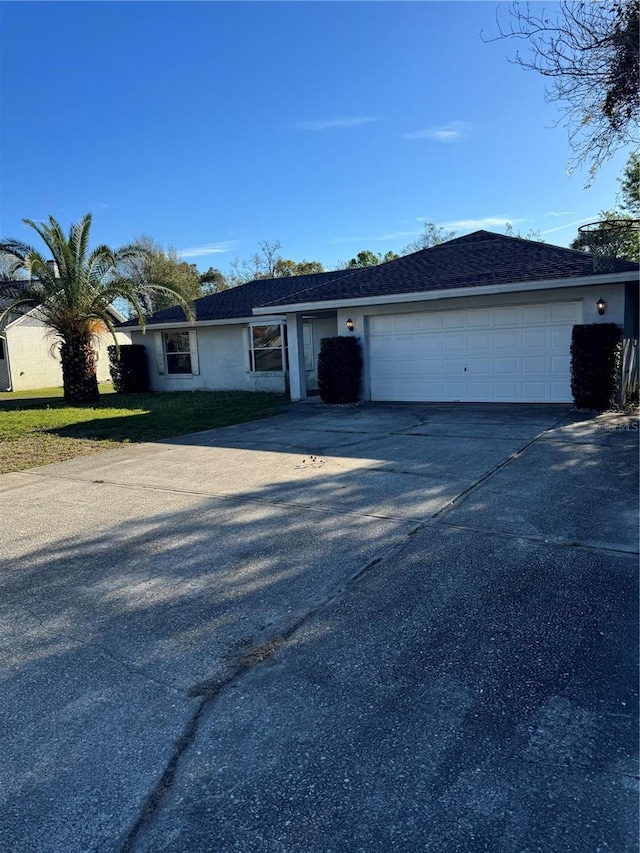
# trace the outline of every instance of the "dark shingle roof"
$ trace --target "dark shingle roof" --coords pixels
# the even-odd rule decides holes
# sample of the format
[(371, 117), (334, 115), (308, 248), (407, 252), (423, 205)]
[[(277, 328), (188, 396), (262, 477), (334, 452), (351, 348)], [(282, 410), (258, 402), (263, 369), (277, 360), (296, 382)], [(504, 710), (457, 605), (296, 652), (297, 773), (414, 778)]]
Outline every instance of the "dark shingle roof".
[[(320, 303), (331, 300), (345, 300), (375, 296), (445, 290), (449, 289), (590, 276), (594, 274), (593, 257), (587, 253), (520, 238), (516, 238), (485, 231), (478, 231), (374, 267), (355, 270), (343, 270), (301, 276), (257, 280), (195, 300), (197, 321), (232, 319), (251, 317), (253, 307), (269, 307), (277, 311), (279, 306), (302, 303)], [(148, 325), (185, 322), (184, 312), (179, 306), (159, 312), (147, 319)], [(638, 265), (627, 261), (616, 260), (612, 272), (638, 272)], [(130, 320), (121, 326), (137, 326), (137, 320)]]
[[(263, 303), (263, 307), (289, 304), (361, 298), (365, 297), (444, 290), (449, 289), (590, 276), (594, 274), (593, 257), (587, 253), (520, 238), (516, 238), (485, 231), (478, 231), (377, 266), (361, 270), (355, 275), (329, 282), (322, 286), (299, 291), (294, 298), (290, 296)], [(615, 260), (612, 272), (638, 272), (638, 265), (628, 261)]]
[[(194, 304), (197, 321), (244, 318), (251, 317), (253, 307), (270, 303), (280, 299), (287, 300), (299, 291), (309, 289), (318, 290), (340, 278), (351, 275), (354, 271), (350, 270), (339, 271), (273, 279), (260, 279), (214, 294), (197, 299)], [(183, 309), (177, 306), (159, 312), (146, 319), (148, 325), (177, 322), (184, 323), (185, 317)], [(137, 326), (138, 320), (130, 320), (120, 326)]]

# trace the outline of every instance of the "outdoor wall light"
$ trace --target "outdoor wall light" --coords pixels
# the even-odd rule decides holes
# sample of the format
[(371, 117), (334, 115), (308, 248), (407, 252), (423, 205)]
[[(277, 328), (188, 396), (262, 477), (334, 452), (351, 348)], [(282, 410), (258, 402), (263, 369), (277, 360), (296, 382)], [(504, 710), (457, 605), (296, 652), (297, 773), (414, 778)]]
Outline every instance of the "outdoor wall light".
[(596, 307), (598, 311), (599, 315), (604, 315), (606, 308), (606, 302), (601, 297), (596, 303)]
[(349, 332), (353, 332), (355, 328), (355, 324), (353, 320), (350, 318), (346, 320), (346, 326)]

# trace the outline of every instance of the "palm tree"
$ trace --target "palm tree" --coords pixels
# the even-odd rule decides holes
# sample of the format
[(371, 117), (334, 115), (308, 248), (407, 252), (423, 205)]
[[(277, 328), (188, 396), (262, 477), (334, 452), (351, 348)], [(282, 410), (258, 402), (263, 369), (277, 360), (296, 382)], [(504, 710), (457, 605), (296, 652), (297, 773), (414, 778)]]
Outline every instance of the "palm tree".
[(149, 303), (149, 297), (158, 292), (170, 293), (183, 308), (187, 319), (193, 320), (192, 306), (175, 284), (167, 283), (134, 281), (123, 273), (126, 263), (140, 256), (144, 249), (134, 244), (114, 250), (102, 244), (89, 252), (89, 236), (92, 218), (88, 213), (78, 223), (71, 225), (67, 238), (58, 222), (50, 216), (47, 224), (38, 224), (28, 218), (22, 221), (36, 231), (45, 244), (51, 256), (50, 260), (30, 245), (14, 239), (0, 240), (0, 262), (10, 277), (26, 274), (26, 279), (17, 290), (14, 300), (0, 315), (0, 323), (11, 313), (23, 314), (36, 309), (39, 316), (59, 341), (65, 400), (71, 404), (93, 402), (99, 398), (93, 343), (95, 336), (106, 327), (115, 338), (114, 317), (109, 308), (116, 299), (127, 301), (144, 329), (145, 324), (144, 309)]

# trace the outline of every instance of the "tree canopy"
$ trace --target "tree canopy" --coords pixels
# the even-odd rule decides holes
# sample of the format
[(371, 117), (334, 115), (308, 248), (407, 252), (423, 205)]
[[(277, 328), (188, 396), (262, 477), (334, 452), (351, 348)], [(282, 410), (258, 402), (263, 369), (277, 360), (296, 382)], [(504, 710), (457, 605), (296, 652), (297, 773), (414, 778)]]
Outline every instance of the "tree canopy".
[(354, 258), (350, 259), (342, 268), (347, 269), (356, 269), (374, 266), (396, 259), (400, 256), (392, 251), (388, 251), (384, 255), (368, 250), (363, 250), (357, 254)]
[(0, 315), (0, 322), (10, 314), (23, 314), (35, 309), (60, 345), (65, 400), (71, 403), (90, 402), (98, 398), (94, 352), (92, 345), (95, 335), (108, 330), (115, 337), (114, 316), (111, 307), (116, 300), (124, 300), (130, 306), (144, 328), (146, 306), (156, 294), (168, 294), (183, 307), (189, 320), (193, 315), (189, 298), (180, 288), (177, 282), (168, 281), (163, 284), (129, 277), (122, 272), (145, 262), (145, 250), (137, 243), (115, 250), (103, 244), (90, 250), (91, 214), (87, 214), (65, 234), (59, 223), (51, 216), (46, 224), (24, 219), (24, 223), (35, 231), (46, 247), (46, 254), (22, 241), (9, 238), (0, 241), (0, 261), (11, 278), (26, 276), (12, 301)]
[(570, 148), (573, 153), (572, 166), (587, 165), (592, 181), (601, 164), (620, 148), (637, 142), (640, 111), (640, 93), (638, 79), (640, 71), (638, 30), (640, 5), (638, 0), (600, 0), (590, 2), (561, 0), (557, 11), (550, 12), (541, 4), (511, 2), (506, 23), (498, 19), (499, 39), (510, 39), (528, 42), (528, 53), (516, 52), (513, 61), (526, 70), (534, 70), (550, 80), (551, 84), (546, 93), (548, 101), (559, 103), (561, 112), (560, 122), (568, 128)]
[(124, 261), (122, 269), (124, 275), (142, 287), (146, 285), (154, 285), (164, 289), (150, 290), (147, 295), (145, 308), (147, 313), (154, 313), (179, 304), (177, 293), (192, 302), (203, 294), (201, 279), (196, 266), (183, 261), (177, 251), (171, 247), (166, 249), (149, 236), (144, 234), (134, 241), (139, 250), (137, 255)]

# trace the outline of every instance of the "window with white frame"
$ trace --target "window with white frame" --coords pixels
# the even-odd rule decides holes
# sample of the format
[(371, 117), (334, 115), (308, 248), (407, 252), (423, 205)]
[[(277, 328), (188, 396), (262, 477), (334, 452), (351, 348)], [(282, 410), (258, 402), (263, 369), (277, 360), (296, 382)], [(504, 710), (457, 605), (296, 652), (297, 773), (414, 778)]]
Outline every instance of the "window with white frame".
[(158, 373), (173, 376), (193, 375), (199, 373), (196, 330), (175, 331), (156, 333), (155, 338), (156, 360)]
[(249, 327), (249, 368), (251, 372), (281, 372), (287, 370), (287, 337), (286, 324), (280, 323), (265, 325), (253, 325)]

